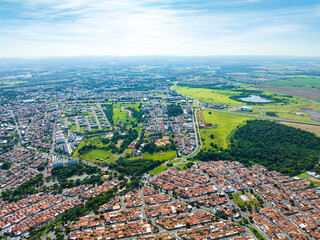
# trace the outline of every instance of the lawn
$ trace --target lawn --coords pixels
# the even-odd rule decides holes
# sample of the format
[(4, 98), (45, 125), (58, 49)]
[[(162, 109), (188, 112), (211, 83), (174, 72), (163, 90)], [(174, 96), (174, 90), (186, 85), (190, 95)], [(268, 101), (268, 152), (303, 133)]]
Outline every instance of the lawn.
[(144, 154), (144, 158), (149, 159), (151, 159), (155, 161), (159, 161), (163, 160), (167, 161), (173, 159), (176, 155), (176, 151), (169, 151), (167, 152), (160, 152), (152, 154), (146, 153)]
[(168, 164), (163, 164), (159, 166), (148, 172), (150, 175), (156, 175), (164, 171), (169, 168), (167, 165)]
[[(230, 143), (230, 138), (233, 131), (238, 126), (245, 123), (248, 120), (254, 119), (255, 118), (243, 116), (217, 112), (206, 110), (202, 112), (202, 117), (206, 124), (210, 123), (214, 127), (201, 129), (200, 128), (201, 138), (204, 139), (203, 144), (203, 148), (211, 148), (211, 143), (215, 144), (219, 147), (226, 149)], [(213, 135), (213, 139), (212, 140), (211, 135)]]

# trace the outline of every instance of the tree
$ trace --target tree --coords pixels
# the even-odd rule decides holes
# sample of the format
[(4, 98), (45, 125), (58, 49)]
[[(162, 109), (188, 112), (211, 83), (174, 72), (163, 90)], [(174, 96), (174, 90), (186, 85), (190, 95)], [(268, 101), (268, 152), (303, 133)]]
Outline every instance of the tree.
[(11, 167), (12, 163), (7, 161), (6, 161), (2, 164), (1, 169), (6, 170), (7, 170)]
[(186, 228), (191, 228), (191, 224), (188, 222), (186, 222)]

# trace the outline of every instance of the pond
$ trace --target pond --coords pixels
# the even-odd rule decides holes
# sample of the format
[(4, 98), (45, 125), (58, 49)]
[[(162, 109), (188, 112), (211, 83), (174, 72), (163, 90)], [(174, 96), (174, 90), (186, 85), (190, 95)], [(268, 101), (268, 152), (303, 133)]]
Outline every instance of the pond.
[(265, 98), (263, 98), (257, 95), (250, 95), (249, 97), (241, 98), (239, 99), (246, 102), (264, 103), (266, 103), (273, 102)]

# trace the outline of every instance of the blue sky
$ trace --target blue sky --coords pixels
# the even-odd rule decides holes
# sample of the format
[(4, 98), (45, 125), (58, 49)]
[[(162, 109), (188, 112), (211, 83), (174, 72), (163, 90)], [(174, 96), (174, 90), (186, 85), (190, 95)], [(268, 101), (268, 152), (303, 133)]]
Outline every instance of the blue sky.
[(320, 1), (308, 0), (192, 0), (188, 1), (182, 0), (0, 0), (0, 57), (29, 57), (97, 55), (118, 55), (122, 56), (135, 55), (275, 55), (308, 56), (320, 56)]

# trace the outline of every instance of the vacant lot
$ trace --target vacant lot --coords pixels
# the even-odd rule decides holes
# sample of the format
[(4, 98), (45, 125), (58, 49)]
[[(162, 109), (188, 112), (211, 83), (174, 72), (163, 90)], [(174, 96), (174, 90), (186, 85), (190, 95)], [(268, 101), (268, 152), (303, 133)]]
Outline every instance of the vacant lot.
[[(300, 87), (280, 86), (275, 86), (269, 85), (271, 86), (256, 86), (259, 88), (263, 90), (264, 90), (281, 94), (290, 95), (301, 98), (311, 99), (315, 100), (316, 99), (320, 99), (320, 89), (310, 88)], [(320, 82), (320, 78), (318, 81)]]
[(313, 183), (315, 185), (320, 186), (320, 180), (309, 175), (305, 173), (303, 173), (297, 176), (298, 178), (306, 180), (308, 183)]
[(156, 175), (164, 171), (169, 168), (167, 165), (168, 164), (163, 164), (159, 166), (148, 172), (150, 175)]
[(206, 124), (211, 124), (213, 128), (200, 129), (201, 138), (204, 139), (203, 144), (204, 148), (211, 148), (211, 143), (215, 144), (219, 147), (221, 147), (225, 149), (229, 146), (230, 142), (230, 138), (232, 133), (239, 125), (244, 124), (247, 120), (255, 118), (236, 115), (205, 110), (202, 113), (202, 117)]
[(97, 158), (100, 159), (104, 160), (110, 157), (113, 154), (109, 151), (104, 150), (96, 149), (94, 150), (93, 150), (89, 152), (82, 156), (82, 158), (89, 161), (92, 160), (96, 160)]

